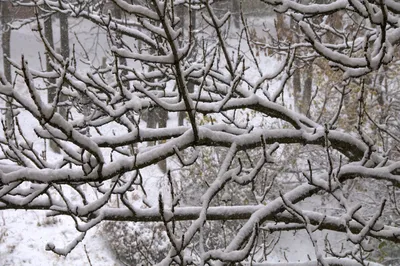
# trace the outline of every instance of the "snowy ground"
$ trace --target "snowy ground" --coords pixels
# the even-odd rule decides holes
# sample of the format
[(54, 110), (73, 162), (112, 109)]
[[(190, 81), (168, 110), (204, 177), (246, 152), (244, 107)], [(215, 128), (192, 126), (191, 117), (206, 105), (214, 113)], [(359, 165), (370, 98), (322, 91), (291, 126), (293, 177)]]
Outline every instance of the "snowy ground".
[(45, 251), (45, 244), (51, 241), (57, 245), (67, 245), (68, 241), (77, 236), (73, 223), (69, 220), (65, 218), (47, 218), (43, 212), (33, 211), (1, 211), (0, 246), (0, 265), (75, 265), (90, 265), (87, 257), (88, 255), (93, 265), (118, 265), (115, 261), (114, 255), (107, 249), (106, 244), (101, 235), (101, 228), (96, 228), (91, 230), (81, 244), (66, 257), (59, 256), (51, 252)]

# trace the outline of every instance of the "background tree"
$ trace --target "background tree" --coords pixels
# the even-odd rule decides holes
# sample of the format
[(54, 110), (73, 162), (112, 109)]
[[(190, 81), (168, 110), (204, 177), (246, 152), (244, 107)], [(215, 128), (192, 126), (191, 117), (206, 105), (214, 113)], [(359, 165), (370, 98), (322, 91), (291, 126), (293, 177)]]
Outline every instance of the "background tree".
[[(2, 36), (2, 45), (3, 55), (7, 57), (10, 57), (11, 53), (10, 52), (10, 37), (11, 33), (10, 28), (8, 25), (9, 22), (11, 22), (11, 14), (10, 5), (9, 3), (5, 1), (1, 1), (1, 14)], [(3, 73), (7, 79), (7, 80), (11, 81), (11, 67), (10, 63), (6, 60), (3, 60), (3, 67), (4, 71)]]
[[(10, 4), (6, 1), (0, 1), (1, 15), (1, 24), (2, 30), (1, 34), (2, 38), (2, 45), (3, 57), (7, 57), (3, 59), (3, 73), (5, 78), (8, 82), (12, 82), (11, 68), (11, 64), (5, 59), (11, 56), (10, 46), (11, 44), (11, 30), (9, 26), (9, 21), (10, 23), (12, 18), (11, 15)], [(11, 117), (12, 116), (11, 111), (11, 104), (10, 99), (7, 99), (6, 115), (5, 120), (5, 127), (11, 130), (12, 126)]]

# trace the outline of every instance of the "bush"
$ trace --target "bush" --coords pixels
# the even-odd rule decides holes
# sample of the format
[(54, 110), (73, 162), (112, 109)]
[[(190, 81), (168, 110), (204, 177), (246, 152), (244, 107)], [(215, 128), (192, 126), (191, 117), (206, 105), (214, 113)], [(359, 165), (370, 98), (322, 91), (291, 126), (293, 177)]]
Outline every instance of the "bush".
[(164, 225), (161, 223), (138, 223), (116, 222), (107, 222), (103, 224), (102, 230), (111, 248), (116, 254), (118, 259), (125, 265), (153, 265), (162, 260), (166, 255), (169, 248), (167, 235), (164, 229)]

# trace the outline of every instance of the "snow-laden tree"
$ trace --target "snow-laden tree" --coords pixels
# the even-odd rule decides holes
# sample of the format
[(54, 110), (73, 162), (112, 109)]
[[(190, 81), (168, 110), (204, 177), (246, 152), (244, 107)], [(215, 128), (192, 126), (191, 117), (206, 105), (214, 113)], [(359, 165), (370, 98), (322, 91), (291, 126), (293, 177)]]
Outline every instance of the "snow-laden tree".
[[(177, 264), (218, 265), (239, 262), (244, 265), (381, 265), (369, 261), (371, 252), (380, 243), (399, 243), (400, 235), (397, 219), (399, 213), (397, 195), (400, 182), (400, 162), (395, 152), (397, 123), (395, 116), (398, 99), (388, 97), (398, 90), (389, 74), (396, 71), (397, 48), (400, 38), (400, 5), (394, 1), (362, 1), (356, 0), (316, 1), (262, 0), (266, 9), (273, 9), (275, 13), (260, 20), (276, 20), (262, 31), (242, 12), (240, 25), (230, 20), (230, 13), (221, 14), (221, 10), (214, 10), (213, 1), (156, 0), (127, 2), (115, 0), (111, 3), (92, 1), (45, 1), (19, 3), (37, 9), (34, 30), (43, 41), (52, 70), (31, 67), (25, 59), (9, 58), (21, 82), (12, 83), (1, 74), (0, 95), (12, 101), (12, 125), (3, 124), (0, 176), (0, 209), (48, 210), (48, 216), (67, 215), (74, 220), (79, 236), (64, 248), (48, 242), (46, 249), (66, 256), (84, 237), (87, 231), (104, 221), (162, 222), (169, 244), (169, 250), (159, 265)], [(45, 38), (42, 18), (59, 12), (89, 21), (108, 36), (109, 48), (103, 65), (96, 64), (89, 53), (77, 53), (74, 46), (68, 57), (60, 55)], [(303, 230), (315, 252), (304, 262), (269, 262), (268, 256), (277, 241), (264, 238), (265, 233)], [(146, 185), (151, 165), (168, 169), (161, 182), (163, 186), (155, 200), (153, 187)], [(212, 221), (234, 222), (229, 230), (216, 231)], [(53, 154), (41, 144), (52, 141), (60, 148), (62, 155)], [(290, 80), (292, 76), (302, 88), (302, 97), (294, 95)], [(48, 105), (46, 92), (49, 88), (56, 92), (53, 102)], [(386, 112), (379, 117), (376, 111), (375, 99)], [(215, 235), (225, 240), (210, 245), (208, 240)], [(337, 235), (345, 239), (341, 246), (333, 240)], [(184, 114), (184, 123), (178, 125), (180, 114)], [(76, 47), (86, 45), (77, 39)], [(296, 77), (301, 72), (306, 78)], [(290, 182), (296, 176), (296, 184)], [(150, 121), (155, 116), (158, 122)]]

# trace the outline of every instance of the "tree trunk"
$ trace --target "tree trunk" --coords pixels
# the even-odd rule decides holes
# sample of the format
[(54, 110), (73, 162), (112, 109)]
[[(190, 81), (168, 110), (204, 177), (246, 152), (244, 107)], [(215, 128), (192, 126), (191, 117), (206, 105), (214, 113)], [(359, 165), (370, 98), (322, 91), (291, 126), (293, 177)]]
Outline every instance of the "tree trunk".
[[(44, 20), (44, 35), (46, 39), (50, 45), (50, 47), (54, 49), (53, 27), (52, 26), (52, 16), (48, 17)], [(54, 84), (55, 84), (55, 80), (53, 79), (49, 79), (49, 81), (47, 93), (48, 99), (48, 103), (53, 103), (56, 95), (56, 90)], [(52, 69), (50, 62), (51, 61), (50, 54), (49, 52), (46, 52), (46, 69), (49, 73)], [(54, 141), (50, 140), (49, 143), (50, 148), (55, 152), (60, 153), (60, 149)]]
[(3, 64), (4, 74), (8, 82), (12, 82), (11, 71), (11, 66), (9, 62), (5, 57), (10, 57), (11, 53), (10, 52), (10, 44), (11, 36), (11, 32), (9, 29), (2, 32), (2, 46), (4, 58), (3, 59)]
[[(1, 4), (1, 14), (2, 36), (2, 43), (3, 55), (7, 57), (10, 57), (10, 47), (11, 33), (10, 29), (7, 24), (11, 21), (11, 16), (8, 4), (8, 2), (2, 1)], [(4, 74), (9, 83), (10, 81), (11, 83), (11, 66), (7, 59), (3, 57), (3, 66)]]
[(232, 11), (231, 11), (233, 19), (234, 26), (238, 29), (240, 28), (240, 0), (232, 0)]
[[(123, 16), (122, 10), (117, 6), (114, 6), (114, 17), (119, 20), (122, 20)], [(118, 60), (120, 65), (125, 66), (127, 65), (127, 61), (125, 57), (119, 57)], [(117, 40), (118, 40), (116, 45), (118, 48), (122, 48), (122, 43), (118, 41), (121, 40), (122, 38), (122, 37), (119, 33), (115, 33), (118, 35), (116, 36)], [(120, 78), (122, 79), (129, 73), (125, 70), (123, 70), (119, 72), (120, 74)], [(124, 86), (128, 88), (129, 86), (129, 82), (125, 81), (122, 80), (123, 87)], [(140, 43), (137, 44), (140, 45)]]
[[(69, 35), (68, 30), (69, 26), (68, 22), (68, 18), (67, 14), (61, 13), (60, 14), (60, 25), (61, 51), (61, 55), (62, 55), (64, 59), (69, 58), (69, 52), (70, 54), (69, 45)], [(67, 109), (64, 105), (59, 108), (59, 112), (66, 120), (67, 118)], [(67, 100), (67, 97), (63, 94), (61, 93), (60, 97), (60, 101), (61, 105)]]
[[(163, 109), (159, 107), (157, 110), (157, 112), (158, 128), (166, 128), (167, 124), (168, 116), (168, 112)], [(163, 160), (159, 162), (158, 165), (163, 173), (167, 173), (167, 161), (165, 160)]]
[[(7, 24), (11, 21), (11, 16), (8, 4), (8, 2), (2, 1), (1, 4), (1, 14), (2, 36), (2, 48), (4, 57), (3, 60), (3, 67), (4, 75), (7, 81), (11, 83), (12, 82), (11, 67), (10, 63), (6, 58), (11, 56), (10, 44), (11, 40), (11, 31)], [(13, 122), (11, 100), (7, 98), (6, 108), (7, 108), (5, 119), (6, 126), (7, 130), (11, 130), (13, 127)]]
[(313, 71), (312, 62), (310, 62), (306, 67), (304, 70), (305, 79), (302, 93), (301, 108), (301, 113), (309, 117), (310, 116), (309, 111), (311, 102), (311, 98), (313, 82)]
[[(192, 10), (191, 17), (191, 22), (192, 30), (194, 31), (196, 28), (196, 11), (194, 10)], [(182, 126), (183, 124), (183, 122), (186, 117), (186, 112), (180, 112), (178, 118), (178, 126)], [(190, 81), (188, 81), (187, 84), (188, 92), (190, 93), (194, 92), (194, 84)], [(194, 34), (191, 32), (187, 33), (190, 34)]]
[[(52, 26), (52, 17), (50, 16), (44, 20), (44, 35), (46, 39), (50, 45), (50, 47), (54, 49), (53, 29)], [(54, 100), (56, 92), (55, 89), (56, 88), (51, 85), (55, 83), (55, 79), (49, 79), (50, 85), (49, 83), (48, 94), (48, 103), (52, 103)], [(46, 70), (48, 71), (52, 71), (52, 68), (50, 63), (51, 59), (49, 54), (47, 51), (46, 56)]]
[(294, 104), (295, 111), (300, 110), (301, 102), (301, 74), (299, 69), (296, 69), (294, 72), (292, 79), (293, 88)]

